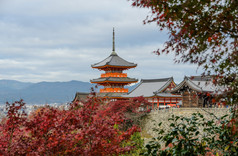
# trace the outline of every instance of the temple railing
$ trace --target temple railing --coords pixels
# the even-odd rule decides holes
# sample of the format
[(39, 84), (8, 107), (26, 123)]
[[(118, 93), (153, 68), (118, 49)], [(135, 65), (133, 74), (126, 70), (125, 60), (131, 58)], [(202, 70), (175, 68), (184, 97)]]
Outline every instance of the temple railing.
[(128, 89), (124, 88), (103, 88), (105, 89), (100, 89), (100, 92), (103, 93), (113, 92), (118, 93), (127, 93), (128, 91)]
[(101, 74), (101, 77), (127, 77), (127, 74), (125, 73), (105, 73)]

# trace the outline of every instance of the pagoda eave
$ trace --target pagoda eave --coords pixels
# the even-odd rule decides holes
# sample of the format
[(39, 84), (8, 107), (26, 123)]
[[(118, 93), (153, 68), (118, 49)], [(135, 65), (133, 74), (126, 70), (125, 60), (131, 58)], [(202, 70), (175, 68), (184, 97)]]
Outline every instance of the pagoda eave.
[(92, 66), (92, 68), (94, 68), (102, 70), (108, 68), (118, 68), (126, 70), (127, 69), (134, 68), (138, 65), (132, 66), (116, 66), (110, 65), (106, 65), (104, 66), (97, 66), (99, 67), (95, 66)]
[(135, 83), (139, 81), (100, 81), (102, 82), (95, 81), (97, 82), (93, 81), (89, 81), (92, 83), (102, 84), (100, 85), (109, 83), (122, 84), (126, 84)]

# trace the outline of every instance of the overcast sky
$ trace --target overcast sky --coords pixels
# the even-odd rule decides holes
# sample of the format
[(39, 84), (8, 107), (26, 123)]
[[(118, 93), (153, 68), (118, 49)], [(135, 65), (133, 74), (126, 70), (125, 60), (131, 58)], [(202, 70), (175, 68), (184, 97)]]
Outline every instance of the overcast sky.
[(0, 0), (0, 79), (8, 79), (26, 82), (55, 81), (63, 81), (78, 80), (87, 82), (91, 79), (99, 77), (101, 72), (91, 68), (91, 65), (100, 61), (109, 56), (112, 50), (112, 30), (115, 26), (116, 42), (116, 50), (117, 54), (128, 61), (133, 62), (138, 64), (137, 68), (126, 71), (129, 77), (141, 79), (164, 78), (173, 76), (176, 82), (180, 82), (185, 75), (198, 75), (196, 65), (184, 64), (178, 65), (173, 63), (173, 55), (167, 55), (157, 56), (151, 52), (162, 46), (168, 37), (165, 31), (161, 33), (155, 24), (143, 25), (143, 21), (149, 12), (149, 10), (134, 8), (131, 7), (131, 3), (126, 0), (92, 0), (88, 1), (82, 0)]

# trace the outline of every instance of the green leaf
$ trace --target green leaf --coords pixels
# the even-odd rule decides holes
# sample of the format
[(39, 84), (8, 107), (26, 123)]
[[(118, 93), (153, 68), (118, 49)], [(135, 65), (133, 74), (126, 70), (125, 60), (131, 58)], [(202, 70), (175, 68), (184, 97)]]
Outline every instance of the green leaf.
[(162, 125), (162, 122), (161, 122), (157, 125), (160, 126)]
[(228, 145), (225, 147), (225, 151), (227, 151), (229, 149), (230, 145)]
[(198, 131), (194, 134), (197, 136), (200, 132)]
[(235, 154), (236, 152), (236, 151), (235, 147), (232, 147), (231, 149)]

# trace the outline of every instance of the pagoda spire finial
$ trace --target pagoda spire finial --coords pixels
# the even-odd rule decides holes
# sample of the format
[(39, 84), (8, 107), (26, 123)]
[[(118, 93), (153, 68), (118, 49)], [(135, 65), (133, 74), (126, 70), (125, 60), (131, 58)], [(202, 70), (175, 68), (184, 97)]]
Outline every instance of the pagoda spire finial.
[(112, 51), (115, 52), (115, 37), (114, 26), (113, 28), (113, 44)]

